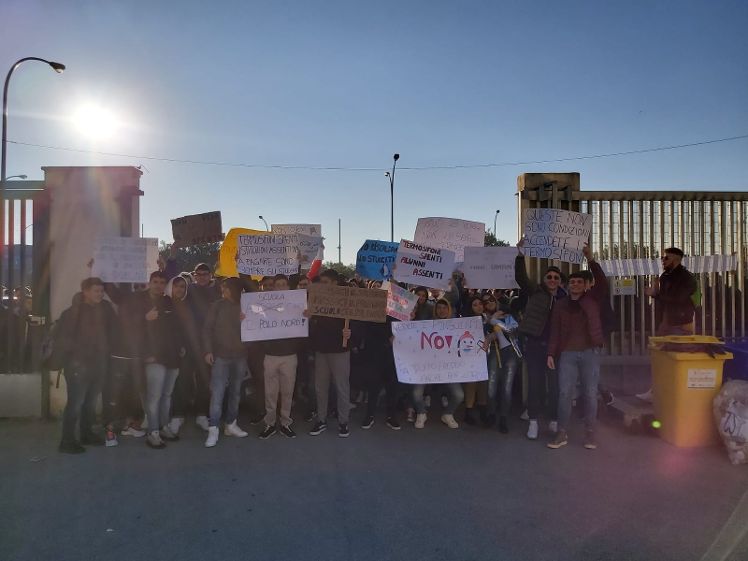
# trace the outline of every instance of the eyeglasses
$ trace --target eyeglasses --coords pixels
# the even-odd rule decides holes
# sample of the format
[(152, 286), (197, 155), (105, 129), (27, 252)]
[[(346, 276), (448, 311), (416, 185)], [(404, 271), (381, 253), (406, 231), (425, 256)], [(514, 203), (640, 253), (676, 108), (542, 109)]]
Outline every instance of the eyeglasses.
[(545, 279), (546, 278), (548, 280), (561, 280), (561, 277), (557, 275), (546, 275)]

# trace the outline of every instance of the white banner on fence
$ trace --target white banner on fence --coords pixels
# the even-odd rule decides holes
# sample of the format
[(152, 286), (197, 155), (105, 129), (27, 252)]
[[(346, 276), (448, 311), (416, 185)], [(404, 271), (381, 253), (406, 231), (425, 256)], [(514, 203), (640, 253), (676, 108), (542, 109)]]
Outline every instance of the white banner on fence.
[(449, 218), (428, 217), (430, 218), (419, 218), (417, 224), (414, 238), (414, 242), (436, 248), (443, 248), (455, 252), (455, 262), (462, 262), (465, 247), (483, 247), (485, 239), (485, 223)]
[(555, 209), (539, 208), (533, 208), (524, 210), (524, 235), (526, 239), (523, 251), (526, 256), (578, 264), (583, 260), (582, 250), (585, 243), (588, 243), (593, 223), (593, 215)]
[(139, 283), (147, 283), (151, 272), (158, 270), (158, 238), (104, 237), (100, 237), (95, 241), (93, 256), (94, 261), (91, 272), (92, 276), (101, 278), (104, 282)]
[(516, 248), (510, 247), (465, 247), (465, 259), (462, 269), (464, 273), (467, 287), (474, 289), (507, 289), (518, 288), (515, 278), (514, 265), (517, 254)]
[[(411, 318), (411, 314), (417, 303), (419, 297), (414, 294), (394, 283), (386, 281), (388, 294), (387, 305), (387, 315), (401, 321), (409, 321)], [(382, 288), (385, 288), (384, 283)]]
[(483, 323), (480, 317), (470, 317), (443, 320), (409, 321), (392, 323), (394, 357), (399, 381), (408, 384), (426, 384), (467, 382), (488, 380), (486, 353), (483, 349), (484, 343)]
[(406, 240), (401, 240), (396, 257), (393, 276), (397, 281), (425, 286), (431, 288), (446, 289), (455, 265), (454, 252), (446, 249), (439, 249), (419, 244)]
[(320, 224), (272, 224), (271, 229), (272, 233), (282, 235), (304, 234), (304, 235), (321, 237), (322, 236)]
[(283, 235), (269, 234), (267, 235), (238, 235), (238, 253), (237, 268), (239, 273), (260, 276), (273, 276), (277, 274), (289, 275), (298, 273), (299, 265), (298, 255), (299, 251), (299, 235)]
[(241, 309), (246, 316), (241, 325), (241, 335), (242, 341), (257, 341), (303, 337), (308, 337), (308, 320), (303, 315), (306, 305), (306, 290), (280, 291), (243, 293), (241, 299)]
[[(635, 276), (658, 275), (662, 273), (661, 261), (657, 259), (614, 259), (600, 261), (599, 264), (607, 276)], [(683, 265), (692, 273), (726, 272), (737, 270), (738, 263), (737, 255), (710, 255), (708, 256), (688, 256), (683, 258)]]

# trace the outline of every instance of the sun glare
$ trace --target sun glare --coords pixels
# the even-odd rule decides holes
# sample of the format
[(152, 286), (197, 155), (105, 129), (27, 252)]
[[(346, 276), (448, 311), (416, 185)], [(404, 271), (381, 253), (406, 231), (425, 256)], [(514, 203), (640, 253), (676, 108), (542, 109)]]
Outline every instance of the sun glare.
[(119, 121), (114, 113), (97, 105), (86, 105), (79, 108), (73, 115), (71, 120), (75, 127), (82, 133), (94, 139), (104, 139), (113, 135), (119, 127)]

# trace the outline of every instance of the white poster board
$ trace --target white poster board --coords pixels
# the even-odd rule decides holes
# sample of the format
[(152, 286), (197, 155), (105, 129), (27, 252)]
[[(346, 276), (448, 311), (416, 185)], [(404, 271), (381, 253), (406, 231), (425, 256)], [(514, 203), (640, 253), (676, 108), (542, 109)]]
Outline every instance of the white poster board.
[(324, 250), (323, 239), (321, 236), (312, 236), (304, 234), (298, 234), (299, 263), (302, 269), (309, 269), (312, 263), (319, 253), (320, 249)]
[(109, 283), (147, 283), (152, 272), (158, 270), (158, 238), (105, 237), (95, 239), (93, 256), (94, 262), (92, 268), (91, 275)]
[(401, 240), (396, 257), (393, 275), (397, 281), (412, 284), (421, 285), (431, 288), (446, 289), (455, 265), (454, 252), (446, 249), (430, 247), (405, 240)]
[(461, 270), (465, 273), (466, 286), (473, 289), (509, 289), (518, 288), (515, 278), (514, 266), (517, 253), (516, 247), (465, 247), (465, 260)]
[(485, 223), (449, 218), (429, 217), (418, 219), (414, 239), (414, 243), (451, 250), (455, 253), (455, 261), (461, 263), (464, 259), (464, 247), (483, 247), (485, 240)]
[(322, 236), (320, 224), (271, 224), (271, 230), (273, 234), (286, 235), (301, 234), (311, 236), (321, 237)]
[[(386, 290), (388, 291), (387, 304), (387, 315), (401, 321), (409, 321), (411, 318), (411, 314), (416, 305), (419, 297), (394, 283), (387, 282)], [(384, 283), (382, 288), (385, 289)]]
[(471, 317), (443, 320), (392, 322), (394, 358), (399, 382), (410, 384), (426, 384), (482, 381), (488, 379), (486, 352), (483, 350), (484, 342), (483, 324), (480, 317)]
[(589, 240), (593, 223), (593, 215), (556, 209), (540, 208), (533, 208), (524, 210), (524, 230), (525, 244), (522, 251), (526, 257), (531, 257), (554, 260), (576, 264), (580, 264), (583, 259), (582, 249)]
[(239, 273), (258, 276), (273, 276), (278, 274), (289, 275), (298, 273), (299, 267), (299, 239), (297, 235), (284, 235), (269, 234), (265, 235), (238, 235), (238, 252), (237, 269)]
[(308, 337), (308, 320), (303, 315), (306, 305), (306, 290), (280, 291), (243, 293), (241, 297), (241, 310), (246, 315), (241, 325), (241, 335), (242, 341), (257, 341), (303, 337)]

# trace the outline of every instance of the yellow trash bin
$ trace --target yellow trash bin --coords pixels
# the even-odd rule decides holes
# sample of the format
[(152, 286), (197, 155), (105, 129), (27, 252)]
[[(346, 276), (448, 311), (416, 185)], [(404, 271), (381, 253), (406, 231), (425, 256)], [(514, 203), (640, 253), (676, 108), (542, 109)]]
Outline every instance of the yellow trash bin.
[[(715, 337), (701, 336), (650, 337), (649, 347), (652, 359), (653, 387), (655, 419), (660, 423), (658, 432), (663, 440), (679, 447), (696, 447), (712, 445), (718, 443), (718, 436), (713, 415), (712, 402), (722, 386), (722, 376), (724, 361), (732, 358), (732, 354), (726, 353), (711, 355), (706, 352), (686, 352), (686, 345), (700, 345), (705, 344), (722, 345), (721, 341)], [(673, 350), (682, 345), (683, 351)], [(667, 350), (662, 350), (667, 345)]]

